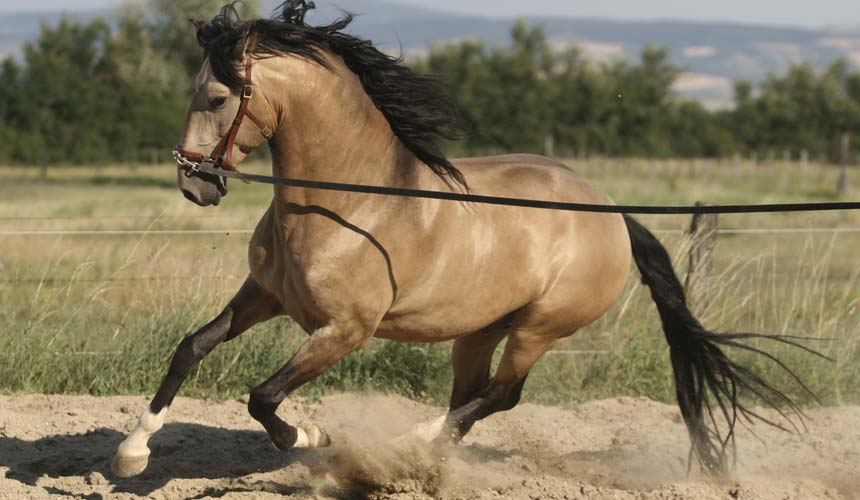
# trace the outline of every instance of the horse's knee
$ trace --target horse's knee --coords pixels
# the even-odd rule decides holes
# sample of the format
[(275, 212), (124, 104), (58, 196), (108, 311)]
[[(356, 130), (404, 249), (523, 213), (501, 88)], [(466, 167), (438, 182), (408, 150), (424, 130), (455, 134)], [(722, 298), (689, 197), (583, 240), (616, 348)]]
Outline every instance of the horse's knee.
[(222, 342), (224, 341), (230, 325), (230, 314), (228, 309), (217, 318), (197, 332), (187, 336), (181, 341), (175, 352), (173, 359), (171, 368), (185, 369), (189, 369), (197, 364)]
[(195, 335), (187, 335), (180, 343), (175, 352), (173, 359), (173, 364), (176, 365), (190, 366), (201, 360), (205, 354), (201, 353), (199, 343), (195, 341)]
[(169, 372), (174, 375), (183, 376), (187, 376), (193, 368), (196, 365), (205, 357), (208, 352), (201, 343), (197, 335), (189, 335), (183, 339), (175, 351), (169, 367)]
[(257, 421), (262, 421), (275, 414), (279, 402), (268, 392), (261, 388), (257, 388), (251, 391), (247, 408), (250, 415)]
[(192, 366), (197, 364), (222, 342), (225, 340), (230, 328), (232, 317), (232, 310), (228, 307), (217, 317), (208, 324), (193, 334), (186, 336), (182, 341), (177, 348), (173, 359), (175, 364), (183, 366)]

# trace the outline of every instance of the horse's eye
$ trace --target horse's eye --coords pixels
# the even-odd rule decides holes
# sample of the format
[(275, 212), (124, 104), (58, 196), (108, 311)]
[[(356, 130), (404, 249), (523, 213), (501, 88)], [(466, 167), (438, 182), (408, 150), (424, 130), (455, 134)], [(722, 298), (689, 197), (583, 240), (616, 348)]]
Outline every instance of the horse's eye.
[(218, 96), (220, 97), (215, 97), (210, 100), (210, 108), (215, 109), (219, 108), (224, 105), (228, 97), (224, 96)]

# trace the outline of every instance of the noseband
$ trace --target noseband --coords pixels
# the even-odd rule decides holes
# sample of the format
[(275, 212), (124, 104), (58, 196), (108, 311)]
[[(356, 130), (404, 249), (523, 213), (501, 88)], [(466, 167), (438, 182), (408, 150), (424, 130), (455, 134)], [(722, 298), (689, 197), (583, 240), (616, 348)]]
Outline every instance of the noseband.
[[(236, 167), (232, 161), (232, 155), (238, 133), (245, 118), (249, 119), (259, 128), (262, 135), (270, 140), (273, 134), (272, 130), (250, 111), (249, 104), (253, 94), (252, 74), (253, 62), (252, 58), (248, 56), (245, 63), (245, 82), (240, 97), (240, 106), (228, 132), (221, 139), (207, 157), (202, 153), (185, 150), (179, 144), (173, 152), (173, 156), (179, 167), (186, 170), (186, 175), (190, 176), (201, 172), (200, 167), (204, 164), (208, 164), (213, 167), (225, 170), (235, 171)], [(218, 177), (220, 183), (219, 190), (226, 192), (226, 178)]]

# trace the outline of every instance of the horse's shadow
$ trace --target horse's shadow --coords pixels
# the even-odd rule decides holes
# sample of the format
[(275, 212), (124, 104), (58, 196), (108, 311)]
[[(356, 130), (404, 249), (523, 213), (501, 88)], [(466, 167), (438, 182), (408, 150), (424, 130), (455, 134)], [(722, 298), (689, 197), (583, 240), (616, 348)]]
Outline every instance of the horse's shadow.
[[(126, 435), (113, 429), (101, 428), (82, 434), (49, 436), (31, 442), (15, 438), (0, 438), (0, 464), (10, 468), (5, 477), (35, 487), (40, 477), (79, 477), (91, 482), (95, 472), (101, 474), (112, 487), (114, 493), (130, 493), (145, 496), (163, 487), (169, 481), (175, 479), (199, 479), (226, 480), (228, 490), (244, 489), (257, 492), (253, 484), (233, 484), (228, 480), (252, 474), (275, 471), (291, 464), (302, 464), (313, 472), (321, 467), (318, 455), (301, 450), (282, 452), (275, 450), (264, 432), (244, 430), (232, 430), (185, 423), (167, 424), (150, 442), (152, 453), (148, 469), (142, 475), (129, 479), (116, 478), (110, 471), (110, 463), (117, 447)], [(309, 489), (309, 485), (274, 484), (268, 481), (265, 486), (267, 491), (291, 494)]]

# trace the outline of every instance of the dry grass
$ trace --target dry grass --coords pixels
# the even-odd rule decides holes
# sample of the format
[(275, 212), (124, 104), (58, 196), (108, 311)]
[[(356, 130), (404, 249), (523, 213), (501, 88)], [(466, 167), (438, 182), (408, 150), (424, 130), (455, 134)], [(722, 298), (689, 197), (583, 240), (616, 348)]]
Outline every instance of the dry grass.
[[(252, 228), (271, 198), (271, 187), (235, 185), (223, 206), (205, 210), (187, 203), (175, 189), (173, 168), (116, 168), (54, 170), (43, 180), (35, 169), (0, 169), (0, 231), (37, 230), (127, 230), (204, 229), (224, 232), (204, 235), (64, 236), (4, 236), (0, 257), (0, 315), (4, 333), (0, 338), (0, 392), (94, 393), (152, 393), (164, 373), (169, 356), (180, 339), (210, 319), (233, 294), (246, 274), (245, 247), (249, 236), (234, 230)], [(855, 255), (860, 234), (815, 234), (811, 235), (721, 235), (715, 260), (716, 273), (711, 299), (702, 316), (705, 325), (720, 331), (759, 331), (828, 339), (809, 344), (836, 359), (829, 364), (780, 345), (767, 346), (793, 367), (828, 404), (860, 402), (860, 263)], [(562, 403), (618, 395), (644, 395), (667, 401), (673, 398), (667, 350), (648, 293), (632, 279), (621, 303), (603, 319), (564, 343), (559, 349), (585, 352), (550, 355), (532, 373), (524, 396), (531, 401)], [(796, 165), (785, 174), (779, 164), (736, 169), (731, 165), (692, 168), (688, 162), (651, 166), (650, 162), (593, 160), (576, 166), (621, 202), (634, 204), (820, 201), (832, 199), (836, 170), (812, 165), (804, 177)], [(447, 346), (418, 346), (375, 342), (366, 350), (351, 356), (302, 392), (312, 396), (336, 390), (372, 387), (444, 403), (449, 384)], [(262, 326), (212, 354), (188, 381), (184, 394), (230, 398), (245, 392), (284, 364), (304, 335), (286, 319)], [(820, 227), (860, 227), (860, 213), (740, 215), (721, 218), (721, 228)], [(684, 271), (685, 240), (680, 234), (661, 237), (677, 258), (680, 273)], [(689, 223), (687, 217), (648, 218), (643, 219), (651, 228), (682, 229)], [(749, 360), (802, 398), (802, 392), (772, 364)]]

